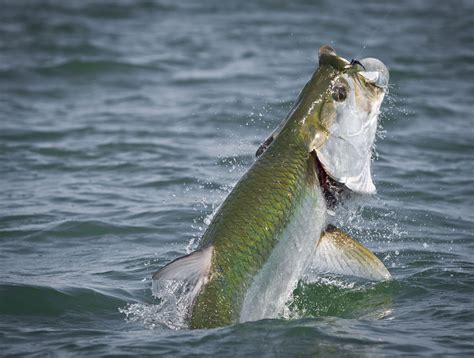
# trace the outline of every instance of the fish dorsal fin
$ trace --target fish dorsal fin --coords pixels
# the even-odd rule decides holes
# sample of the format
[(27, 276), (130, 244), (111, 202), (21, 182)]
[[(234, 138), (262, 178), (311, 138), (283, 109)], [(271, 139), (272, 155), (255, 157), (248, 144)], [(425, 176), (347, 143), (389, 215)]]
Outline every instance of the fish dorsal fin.
[(196, 251), (190, 254), (176, 259), (168, 264), (158, 271), (152, 276), (153, 282), (153, 290), (156, 294), (159, 284), (165, 281), (183, 281), (190, 285), (190, 288), (194, 294), (197, 294), (202, 286), (207, 282), (211, 266), (213, 247), (211, 246)]
[(387, 280), (392, 277), (384, 265), (371, 251), (342, 231), (330, 225), (322, 235), (317, 245), (316, 254), (317, 269), (322, 272), (326, 272), (359, 277), (375, 281)]

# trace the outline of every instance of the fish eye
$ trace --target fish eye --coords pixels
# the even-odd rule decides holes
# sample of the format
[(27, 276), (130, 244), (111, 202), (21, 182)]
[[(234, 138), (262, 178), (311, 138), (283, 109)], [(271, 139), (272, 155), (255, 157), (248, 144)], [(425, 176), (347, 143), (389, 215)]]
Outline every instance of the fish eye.
[(344, 86), (338, 85), (340, 86), (336, 86), (333, 88), (332, 97), (335, 101), (340, 102), (344, 101), (346, 99), (347, 93), (346, 89)]

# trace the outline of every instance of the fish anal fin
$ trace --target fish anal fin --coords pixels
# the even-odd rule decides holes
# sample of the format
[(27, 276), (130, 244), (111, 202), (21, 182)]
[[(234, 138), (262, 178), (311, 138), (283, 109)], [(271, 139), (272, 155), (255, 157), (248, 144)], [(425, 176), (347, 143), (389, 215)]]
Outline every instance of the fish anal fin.
[(176, 259), (168, 264), (152, 275), (154, 290), (158, 287), (160, 283), (167, 281), (181, 281), (190, 285), (190, 288), (194, 294), (198, 293), (203, 284), (207, 283), (208, 278), (211, 266), (213, 247), (211, 246), (195, 251), (188, 255)]
[(330, 226), (322, 234), (317, 246), (316, 255), (317, 268), (322, 272), (326, 272), (359, 277), (375, 281), (389, 280), (392, 277), (382, 262), (368, 249), (363, 245), (339, 229)]

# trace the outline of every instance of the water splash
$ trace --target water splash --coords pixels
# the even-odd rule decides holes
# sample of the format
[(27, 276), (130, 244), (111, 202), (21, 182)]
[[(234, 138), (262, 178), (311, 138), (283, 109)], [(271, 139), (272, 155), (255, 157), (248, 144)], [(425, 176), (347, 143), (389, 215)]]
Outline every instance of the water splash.
[(183, 282), (170, 280), (158, 283), (154, 282), (152, 287), (153, 295), (158, 301), (158, 304), (149, 305), (139, 303), (129, 304), (124, 308), (118, 310), (125, 315), (127, 321), (140, 323), (145, 327), (150, 329), (165, 328), (176, 330), (187, 328), (187, 319), (192, 302), (192, 292), (189, 288), (189, 285)]

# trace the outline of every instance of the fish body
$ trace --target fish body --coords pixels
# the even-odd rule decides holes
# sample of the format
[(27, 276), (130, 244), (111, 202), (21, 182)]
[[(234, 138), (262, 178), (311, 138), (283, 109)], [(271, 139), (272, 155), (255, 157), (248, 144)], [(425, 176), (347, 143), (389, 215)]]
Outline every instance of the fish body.
[(318, 187), (314, 161), (303, 142), (288, 138), (292, 133), (281, 133), (278, 139), (257, 161), (237, 184), (218, 211), (202, 239), (201, 247), (213, 246), (213, 254), (209, 280), (197, 297), (192, 311), (191, 326), (195, 327), (224, 325), (238, 320), (245, 295), (254, 277), (265, 264), (280, 241), (290, 238), (284, 235), (292, 221), (297, 220), (304, 206), (318, 206), (317, 202), (323, 203), (324, 199)]
[[(153, 276), (154, 284), (166, 280), (182, 280), (189, 283), (193, 298), (189, 313), (190, 328), (207, 328), (227, 325), (233, 322), (275, 317), (316, 250), (319, 239), (325, 227), (327, 198), (324, 192), (327, 188), (326, 177), (336, 178), (337, 182), (359, 192), (370, 192), (373, 186), (370, 176), (370, 153), (375, 133), (371, 119), (375, 109), (375, 124), (384, 90), (370, 82), (365, 77), (360, 72), (367, 72), (360, 63), (354, 64), (337, 56), (330, 47), (320, 49), (319, 67), (301, 92), (294, 106), (283, 123), (266, 143), (257, 160), (235, 186), (218, 210), (203, 236), (196, 252), (173, 261)], [(351, 168), (350, 161), (340, 160), (344, 155), (338, 148), (350, 149), (353, 142), (357, 147), (353, 157), (357, 168)], [(344, 124), (345, 116), (359, 116), (360, 123), (350, 126)], [(344, 101), (353, 101), (344, 108)]]

